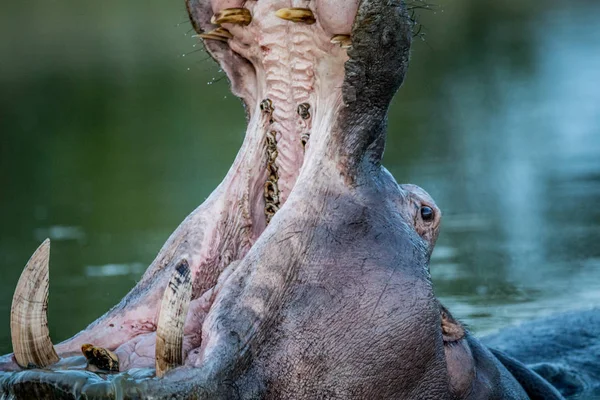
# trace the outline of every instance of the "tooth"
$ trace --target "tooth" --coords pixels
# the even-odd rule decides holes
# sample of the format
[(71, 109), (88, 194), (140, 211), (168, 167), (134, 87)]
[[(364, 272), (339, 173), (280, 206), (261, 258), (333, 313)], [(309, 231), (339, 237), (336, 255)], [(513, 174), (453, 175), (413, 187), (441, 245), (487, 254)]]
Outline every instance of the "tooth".
[(204, 33), (197, 35), (197, 37), (201, 37), (203, 39), (209, 39), (222, 41), (226, 42), (230, 39), (234, 37), (233, 36), (227, 29), (219, 27), (212, 31)]
[(330, 42), (333, 44), (339, 44), (341, 48), (350, 48), (352, 45), (352, 41), (350, 35), (336, 35), (331, 38)]
[(309, 24), (315, 24), (316, 20), (313, 13), (310, 9), (302, 8), (283, 8), (276, 11), (275, 15), (281, 19), (288, 20), (294, 22), (299, 22)]
[(306, 119), (310, 118), (310, 104), (306, 103), (301, 103), (297, 108), (297, 112), (300, 116), (302, 119)]
[(49, 264), (50, 240), (46, 239), (34, 253), (28, 262), (18, 281), (13, 298), (11, 310), (11, 337), (14, 354), (17, 364), (23, 368), (42, 368), (60, 361), (51, 341), (47, 324), (47, 312), (49, 284)]
[(211, 23), (215, 25), (220, 25), (224, 23), (229, 23), (241, 25), (249, 25), (252, 20), (252, 17), (249, 10), (245, 8), (227, 8), (220, 11), (211, 18)]
[(171, 369), (183, 364), (183, 352), (182, 348), (183, 342), (184, 326), (192, 294), (192, 281), (190, 269), (187, 260), (182, 260), (176, 268), (174, 273), (164, 293), (158, 320), (156, 335), (155, 361), (156, 373), (157, 377), (161, 377)]
[(94, 346), (91, 344), (85, 344), (80, 348), (86, 358), (88, 363), (86, 369), (93, 372), (106, 371), (115, 372), (119, 372), (119, 360), (117, 355), (108, 349)]
[(306, 133), (301, 135), (301, 142), (304, 149), (309, 141), (310, 137), (310, 133)]

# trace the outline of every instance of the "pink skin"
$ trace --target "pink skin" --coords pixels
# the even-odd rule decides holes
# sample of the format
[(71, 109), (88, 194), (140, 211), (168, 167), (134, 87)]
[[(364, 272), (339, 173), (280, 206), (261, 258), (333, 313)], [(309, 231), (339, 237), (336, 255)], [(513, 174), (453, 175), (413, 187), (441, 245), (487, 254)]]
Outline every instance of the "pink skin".
[(221, 10), (228, 8), (239, 8), (243, 6), (246, 1), (244, 0), (211, 0), (211, 2), (213, 13), (217, 13)]
[[(216, 297), (224, 283), (234, 270), (238, 263), (234, 262), (221, 274), (216, 286), (206, 291), (202, 296), (191, 301), (188, 312), (184, 328), (184, 336), (183, 351), (188, 361), (197, 358), (200, 351), (199, 348), (202, 343), (202, 325)], [(139, 335), (124, 343), (115, 350), (120, 362), (120, 369), (123, 371), (133, 368), (153, 368), (155, 360), (155, 354), (156, 334), (153, 332)]]
[(338, 35), (342, 34), (349, 35), (351, 31), (353, 22), (357, 12), (358, 6), (358, 2), (354, 1), (348, 1), (341, 3), (334, 0), (315, 0), (316, 5), (315, 9), (316, 13), (319, 17), (319, 22), (328, 33), (332, 35)]

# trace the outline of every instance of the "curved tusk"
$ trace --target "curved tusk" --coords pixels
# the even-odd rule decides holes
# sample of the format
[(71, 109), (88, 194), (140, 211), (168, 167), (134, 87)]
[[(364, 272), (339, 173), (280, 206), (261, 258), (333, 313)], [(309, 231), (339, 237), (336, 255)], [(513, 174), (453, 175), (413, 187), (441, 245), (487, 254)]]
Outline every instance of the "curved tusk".
[(46, 239), (32, 255), (20, 277), (13, 298), (11, 312), (11, 337), (15, 359), (18, 365), (23, 368), (42, 368), (60, 361), (50, 338), (47, 323), (47, 312), (49, 285), (49, 264), (50, 240)]
[(313, 13), (310, 9), (304, 8), (283, 8), (276, 11), (275, 15), (279, 18), (290, 21), (298, 23), (315, 24), (316, 20)]
[(156, 376), (161, 377), (171, 369), (183, 364), (183, 346), (184, 326), (192, 294), (192, 284), (191, 273), (187, 260), (182, 260), (176, 268), (174, 273), (164, 293), (159, 314), (156, 335), (155, 359)]

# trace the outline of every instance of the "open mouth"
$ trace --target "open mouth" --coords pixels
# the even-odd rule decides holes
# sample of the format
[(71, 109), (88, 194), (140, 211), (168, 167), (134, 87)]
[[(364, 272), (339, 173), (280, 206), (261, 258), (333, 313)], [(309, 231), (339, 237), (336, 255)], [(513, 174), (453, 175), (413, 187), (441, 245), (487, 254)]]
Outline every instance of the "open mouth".
[[(0, 358), (0, 383), (5, 394), (20, 397), (53, 393), (56, 397), (101, 396), (121, 395), (133, 397), (148, 390), (158, 394), (164, 387), (159, 378), (177, 373), (179, 383), (203, 373), (207, 378), (247, 368), (247, 349), (264, 340), (261, 336), (274, 320), (269, 316), (284, 307), (295, 282), (304, 282), (299, 271), (322, 229), (313, 218), (334, 225), (338, 201), (352, 216), (353, 209), (363, 209), (372, 194), (347, 194), (375, 175), (381, 211), (399, 198), (407, 202), (412, 188), (381, 189), (393, 178), (377, 173), (385, 141), (385, 118), (390, 100), (402, 82), (407, 66), (413, 25), (400, 1), (280, 0), (187, 0), (188, 12), (199, 37), (229, 77), (232, 91), (244, 101), (248, 124), (245, 140), (225, 180), (174, 232), (135, 288), (120, 303), (77, 335), (53, 347), (46, 322), (50, 243), (45, 241), (30, 259), (18, 284), (13, 301), (11, 325), (14, 354)], [(414, 252), (424, 264), (437, 235), (418, 231), (406, 240), (423, 252)], [(393, 213), (402, 228), (416, 217), (410, 213)], [(336, 246), (326, 240), (316, 247)], [(258, 289), (247, 281), (260, 282)], [(233, 368), (232, 357), (238, 360)]]

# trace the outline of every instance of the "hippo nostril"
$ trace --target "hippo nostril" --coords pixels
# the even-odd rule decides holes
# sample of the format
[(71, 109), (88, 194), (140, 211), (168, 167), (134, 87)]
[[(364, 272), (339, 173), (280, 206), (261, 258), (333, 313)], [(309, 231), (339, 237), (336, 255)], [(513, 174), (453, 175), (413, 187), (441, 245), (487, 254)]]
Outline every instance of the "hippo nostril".
[(428, 206), (422, 206), (420, 210), (421, 216), (424, 221), (427, 222), (433, 221), (434, 217), (434, 212), (432, 208)]

